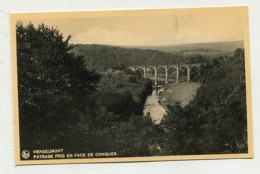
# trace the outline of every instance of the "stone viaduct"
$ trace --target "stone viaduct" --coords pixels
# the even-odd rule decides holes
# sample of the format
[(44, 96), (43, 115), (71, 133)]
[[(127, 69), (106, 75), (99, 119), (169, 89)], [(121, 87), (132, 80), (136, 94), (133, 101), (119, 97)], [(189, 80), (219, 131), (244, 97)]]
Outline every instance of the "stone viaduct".
[(140, 68), (143, 72), (143, 75), (145, 79), (147, 76), (147, 70), (150, 69), (154, 69), (154, 75), (155, 85), (157, 85), (158, 79), (158, 71), (161, 67), (162, 68), (165, 70), (165, 83), (168, 84), (169, 82), (169, 73), (168, 73), (171, 68), (175, 69), (176, 71), (176, 82), (179, 82), (180, 74), (179, 72), (181, 68), (186, 68), (187, 72), (187, 82), (191, 81), (190, 80), (190, 73), (192, 68), (195, 67), (196, 67), (198, 71), (198, 75), (199, 75), (200, 69), (201, 64), (176, 64), (172, 65), (145, 65), (131, 66), (127, 66), (127, 68), (132, 70), (135, 71), (139, 70)]

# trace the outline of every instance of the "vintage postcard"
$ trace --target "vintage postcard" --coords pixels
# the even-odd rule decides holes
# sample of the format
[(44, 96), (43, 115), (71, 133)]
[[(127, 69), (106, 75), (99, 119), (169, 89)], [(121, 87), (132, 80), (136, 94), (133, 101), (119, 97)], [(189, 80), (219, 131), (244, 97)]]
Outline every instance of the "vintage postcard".
[(40, 13), (10, 13), (12, 61), (15, 153), (15, 165), (38, 164), (149, 161), (206, 159), (253, 158), (249, 44), (248, 7), (219, 7), (213, 8), (166, 9), (74, 12)]

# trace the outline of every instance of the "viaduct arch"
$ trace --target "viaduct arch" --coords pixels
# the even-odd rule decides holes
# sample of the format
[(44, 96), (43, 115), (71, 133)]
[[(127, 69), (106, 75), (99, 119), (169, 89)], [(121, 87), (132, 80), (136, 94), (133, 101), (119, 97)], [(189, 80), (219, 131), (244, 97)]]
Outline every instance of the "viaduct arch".
[(201, 64), (184, 64), (178, 65), (180, 64), (177, 64), (173, 65), (158, 65), (160, 66), (154, 65), (149, 65), (141, 66), (143, 65), (133, 66), (128, 66), (126, 67), (136, 72), (137, 70), (141, 69), (143, 71), (144, 77), (145, 79), (147, 76), (147, 69), (154, 69), (154, 75), (155, 85), (157, 85), (158, 81), (158, 69), (162, 68), (163, 69), (165, 70), (165, 83), (168, 84), (169, 82), (169, 69), (175, 69), (176, 71), (176, 82), (179, 82), (180, 80), (180, 69), (183, 67), (187, 69), (187, 82), (191, 81), (190, 80), (190, 73), (192, 68), (196, 67), (198, 70), (198, 75), (200, 75), (200, 68)]

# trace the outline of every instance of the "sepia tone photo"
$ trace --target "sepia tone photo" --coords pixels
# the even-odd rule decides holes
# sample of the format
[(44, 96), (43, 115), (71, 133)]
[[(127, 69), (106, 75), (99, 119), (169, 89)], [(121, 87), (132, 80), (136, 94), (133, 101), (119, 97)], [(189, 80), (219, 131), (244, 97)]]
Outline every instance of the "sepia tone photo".
[(12, 59), (14, 112), (15, 158), (16, 165), (68, 163), (148, 161), (238, 158), (253, 158), (249, 48), (248, 7), (220, 7), (213, 8), (130, 10), (42, 13), (14, 13), (10, 15)]

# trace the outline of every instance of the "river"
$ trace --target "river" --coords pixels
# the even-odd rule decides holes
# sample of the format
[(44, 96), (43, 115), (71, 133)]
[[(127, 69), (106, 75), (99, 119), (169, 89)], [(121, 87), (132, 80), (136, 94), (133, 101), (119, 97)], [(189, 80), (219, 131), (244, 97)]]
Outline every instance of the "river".
[(151, 95), (147, 97), (146, 103), (145, 103), (143, 112), (145, 116), (148, 112), (150, 112), (150, 116), (155, 123), (158, 124), (160, 123), (163, 117), (166, 113), (166, 111), (158, 102), (159, 98), (158, 91), (161, 89), (159, 88), (154, 88)]

